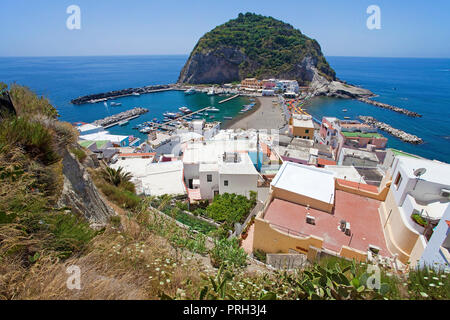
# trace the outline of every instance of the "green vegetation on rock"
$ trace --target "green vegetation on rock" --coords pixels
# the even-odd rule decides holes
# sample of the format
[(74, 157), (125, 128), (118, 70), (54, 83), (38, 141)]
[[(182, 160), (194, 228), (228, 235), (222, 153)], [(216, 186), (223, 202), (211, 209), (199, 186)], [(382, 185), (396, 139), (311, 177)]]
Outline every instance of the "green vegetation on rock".
[[(329, 80), (335, 79), (335, 73), (322, 54), (320, 46), (317, 41), (306, 36), (291, 25), (270, 17), (250, 13), (240, 14), (237, 18), (219, 26), (204, 35), (198, 42), (180, 76), (180, 82), (196, 82), (203, 83), (208, 80), (194, 74), (198, 72), (210, 71), (223, 74), (223, 81), (231, 82), (250, 77), (274, 77), (281, 76), (298, 80), (301, 84), (312, 79), (305, 65), (304, 58), (310, 58), (320, 74)], [(210, 63), (210, 70), (200, 70), (202, 62), (197, 61), (193, 65), (196, 70), (191, 70), (189, 64), (197, 55), (201, 55), (203, 60), (208, 60), (210, 55), (214, 55), (217, 59), (221, 59), (225, 62)], [(221, 68), (224, 63), (230, 65), (238, 64), (239, 72), (239, 77), (234, 73), (229, 75), (227, 70)]]

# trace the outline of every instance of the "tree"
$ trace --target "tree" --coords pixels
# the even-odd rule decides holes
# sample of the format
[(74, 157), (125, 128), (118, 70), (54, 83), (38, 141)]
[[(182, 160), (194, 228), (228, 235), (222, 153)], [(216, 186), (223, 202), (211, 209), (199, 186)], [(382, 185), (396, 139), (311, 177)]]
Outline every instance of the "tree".
[(119, 167), (118, 169), (114, 169), (109, 167), (107, 167), (102, 170), (102, 176), (104, 180), (111, 184), (115, 186), (118, 186), (125, 183), (130, 182), (132, 176), (131, 174), (127, 172), (123, 172), (123, 168)]

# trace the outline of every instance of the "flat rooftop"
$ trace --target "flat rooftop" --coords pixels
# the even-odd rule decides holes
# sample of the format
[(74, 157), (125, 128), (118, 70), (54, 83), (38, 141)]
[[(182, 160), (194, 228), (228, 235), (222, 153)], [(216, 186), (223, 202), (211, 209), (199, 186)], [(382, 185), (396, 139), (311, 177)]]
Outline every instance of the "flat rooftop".
[(125, 172), (131, 173), (133, 177), (132, 180), (136, 185), (138, 193), (144, 193), (147, 195), (152, 195), (159, 196), (165, 194), (171, 194), (178, 195), (187, 193), (183, 178), (183, 163), (180, 161), (173, 161), (154, 163), (153, 164), (152, 159), (133, 158), (124, 160), (120, 159), (114, 164), (110, 166), (115, 169), (122, 167)]
[(420, 179), (440, 184), (446, 185), (450, 185), (450, 164), (433, 160), (421, 159), (410, 157), (401, 156), (397, 158), (400, 164), (409, 176), (411, 178), (416, 179), (416, 176), (412, 173), (416, 170), (420, 168), (425, 168), (426, 172), (420, 176)]
[[(389, 257), (392, 255), (387, 248), (381, 222), (378, 211), (379, 201), (337, 190), (335, 197), (335, 204), (334, 215), (329, 213), (309, 208), (309, 214), (315, 218), (316, 225), (306, 223), (307, 208), (301, 205), (278, 199), (274, 199), (267, 209), (264, 218), (276, 229), (289, 234), (302, 237), (313, 235), (323, 239), (323, 247), (334, 252), (339, 252), (342, 246), (348, 246), (352, 248), (366, 252), (370, 244), (381, 248), (380, 255)], [(342, 219), (350, 223), (352, 235), (348, 236), (338, 228)]]
[(271, 185), (277, 188), (285, 190), (327, 203), (332, 203), (335, 192), (335, 188), (334, 173), (326, 170), (310, 166), (307, 166), (286, 161), (282, 166), (272, 182)]
[(341, 134), (346, 137), (349, 138), (385, 138), (384, 136), (378, 133), (362, 132), (354, 132), (342, 131)]
[(296, 127), (309, 128), (314, 129), (314, 124), (312, 119), (303, 119), (293, 118), (293, 122), (292, 123), (294, 127)]

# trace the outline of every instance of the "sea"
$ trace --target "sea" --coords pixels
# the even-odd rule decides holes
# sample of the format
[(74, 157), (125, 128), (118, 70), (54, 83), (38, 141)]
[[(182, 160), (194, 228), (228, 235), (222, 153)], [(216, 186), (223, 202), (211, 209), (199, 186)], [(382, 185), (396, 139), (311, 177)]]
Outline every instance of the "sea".
[[(83, 95), (150, 85), (175, 83), (188, 55), (153, 56), (55, 57), (8, 57), (0, 58), (0, 81), (10, 84), (15, 83), (27, 86), (38, 94), (47, 97), (58, 110), (61, 120), (71, 122), (91, 122), (136, 107), (143, 107), (149, 109), (149, 113), (131, 121), (127, 126), (118, 126), (108, 129), (111, 133), (131, 135), (142, 138), (146, 137), (133, 129), (137, 124), (157, 118), (162, 120), (164, 112), (177, 112), (179, 107), (186, 106), (193, 110), (211, 106), (219, 108), (221, 112), (208, 114), (208, 121), (228, 121), (223, 117), (236, 117), (244, 104), (250, 103), (247, 98), (240, 97), (224, 104), (217, 104), (226, 97), (202, 94), (188, 95), (178, 91), (170, 91), (115, 99), (122, 106), (106, 106), (102, 103), (79, 105), (71, 105), (70, 100)], [(414, 118), (353, 100), (330, 98), (318, 98), (305, 105), (306, 110), (316, 118), (320, 119), (325, 116), (356, 119), (360, 115), (369, 115), (396, 128), (418, 136), (425, 141), (420, 145), (413, 145), (405, 143), (384, 132), (379, 132), (389, 138), (387, 146), (432, 159), (450, 162), (450, 59), (380, 58), (346, 57), (327, 57), (328, 61), (337, 73), (337, 77), (351, 84), (366, 88), (378, 95), (375, 99), (379, 101), (420, 113), (424, 117)]]

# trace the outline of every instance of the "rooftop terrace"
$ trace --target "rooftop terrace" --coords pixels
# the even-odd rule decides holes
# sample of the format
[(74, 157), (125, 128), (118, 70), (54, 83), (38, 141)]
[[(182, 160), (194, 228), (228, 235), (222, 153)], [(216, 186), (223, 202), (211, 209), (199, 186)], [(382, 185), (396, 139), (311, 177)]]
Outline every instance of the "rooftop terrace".
[[(333, 214), (309, 208), (309, 214), (315, 218), (315, 225), (306, 223), (306, 215), (308, 211), (306, 207), (298, 204), (279, 199), (274, 199), (268, 207), (264, 217), (271, 225), (274, 228), (291, 235), (303, 237), (313, 235), (322, 238), (324, 248), (335, 252), (339, 252), (342, 246), (348, 246), (352, 248), (366, 252), (370, 244), (380, 248), (380, 255), (391, 257), (391, 253), (387, 249), (384, 235), (378, 211), (379, 201), (337, 190), (335, 196), (335, 206)], [(341, 220), (345, 220), (351, 224), (351, 229), (352, 235), (348, 236), (338, 228)]]
[(346, 132), (342, 131), (341, 133), (346, 137), (351, 138), (357, 137), (364, 138), (384, 138), (384, 136), (378, 133), (372, 133), (354, 132)]

